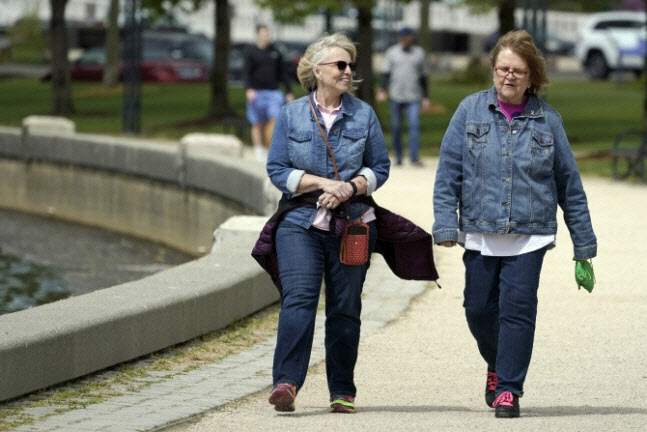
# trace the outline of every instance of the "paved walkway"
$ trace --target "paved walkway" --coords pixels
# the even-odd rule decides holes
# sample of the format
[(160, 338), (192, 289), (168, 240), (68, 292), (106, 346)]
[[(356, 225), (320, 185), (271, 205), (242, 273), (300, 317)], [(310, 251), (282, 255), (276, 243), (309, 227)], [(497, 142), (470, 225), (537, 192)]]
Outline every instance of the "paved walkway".
[[(349, 416), (328, 414), (321, 326), (324, 320), (319, 317), (312, 362), (314, 366), (297, 400), (297, 412), (278, 415), (267, 402), (273, 346), (272, 339), (219, 363), (170, 377), (169, 371), (145, 378), (155, 382), (140, 392), (133, 391), (86, 408), (50, 416), (18, 431), (138, 431), (163, 430), (167, 432), (300, 430), (305, 431), (353, 430), (370, 432), (403, 430), (424, 431), (502, 430), (501, 423), (484, 404), (485, 365), (479, 357), (463, 318), (461, 249), (435, 249), (443, 289), (425, 288), (425, 283), (396, 280), (379, 256), (375, 256), (365, 287), (362, 340), (356, 373), (358, 414)], [(598, 282), (593, 294), (577, 290), (573, 279), (572, 245), (562, 222), (558, 236), (558, 247), (546, 256), (540, 289), (540, 304), (534, 357), (526, 384), (526, 395), (521, 400), (522, 418), (513, 420), (515, 429), (531, 431), (644, 431), (647, 424), (647, 325), (647, 292), (640, 282), (647, 241), (646, 187), (587, 178), (585, 184), (600, 245), (599, 256), (594, 262)], [(394, 167), (389, 182), (375, 194), (377, 202), (429, 229), (433, 219), (431, 200), (434, 173), (433, 162), (427, 162), (427, 168)]]
[[(110, 398), (104, 402), (57, 415), (54, 407), (40, 407), (26, 410), (22, 413), (38, 419), (34, 424), (17, 427), (14, 431), (58, 432), (62, 431), (97, 432), (115, 432), (146, 431), (161, 428), (203, 413), (259, 391), (265, 394), (271, 383), (271, 368), (275, 339), (271, 338), (239, 354), (229, 357), (222, 361), (183, 373), (184, 366), (176, 370), (152, 372), (147, 376), (137, 379), (138, 383), (147, 383), (146, 387), (139, 391), (121, 390), (122, 395)], [(409, 305), (411, 299), (421, 294), (429, 284), (425, 282), (403, 281), (396, 278), (391, 272), (381, 256), (377, 255), (373, 259), (365, 286), (362, 327), (364, 335), (371, 334), (399, 316)], [(311, 365), (321, 363), (324, 358), (323, 339), (324, 311), (318, 314)]]

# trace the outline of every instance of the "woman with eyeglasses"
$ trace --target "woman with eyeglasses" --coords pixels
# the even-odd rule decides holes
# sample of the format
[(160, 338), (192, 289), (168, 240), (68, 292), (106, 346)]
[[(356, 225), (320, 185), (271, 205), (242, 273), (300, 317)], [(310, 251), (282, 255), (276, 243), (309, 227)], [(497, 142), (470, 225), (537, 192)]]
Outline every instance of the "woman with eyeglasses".
[(309, 94), (284, 106), (277, 119), (266, 166), (271, 181), (283, 194), (276, 217), (280, 221), (273, 236), (282, 294), (273, 369), (273, 390), (268, 400), (277, 411), (294, 411), (296, 395), (305, 381), (313, 340), (315, 320), (323, 279), (325, 283), (326, 307), (325, 339), (326, 365), (331, 412), (353, 413), (356, 390), (353, 374), (358, 352), (362, 287), (371, 260), (362, 265), (345, 265), (340, 262), (340, 239), (336, 224), (342, 211), (350, 220), (361, 219), (369, 225), (369, 257), (375, 246), (377, 237), (375, 209), (360, 202), (358, 198), (369, 196), (388, 179), (390, 164), (384, 138), (376, 115), (371, 106), (349, 94), (358, 81), (354, 79), (356, 47), (345, 35), (338, 33), (322, 37), (308, 47), (297, 68), (298, 80)]
[(555, 247), (557, 205), (561, 207), (573, 242), (575, 259), (582, 260), (597, 256), (597, 244), (580, 175), (559, 114), (538, 96), (548, 84), (544, 59), (527, 31), (512, 31), (501, 37), (489, 55), (494, 86), (467, 97), (459, 104), (442, 141), (434, 191), (434, 243), (448, 247), (458, 244), (464, 247), (463, 259), (465, 270), (464, 306), (468, 326), (487, 365), (485, 399), (488, 406), (495, 408), (496, 417), (512, 418), (520, 415), (519, 403), (532, 354), (538, 300), (537, 295), (541, 268), (546, 251)]

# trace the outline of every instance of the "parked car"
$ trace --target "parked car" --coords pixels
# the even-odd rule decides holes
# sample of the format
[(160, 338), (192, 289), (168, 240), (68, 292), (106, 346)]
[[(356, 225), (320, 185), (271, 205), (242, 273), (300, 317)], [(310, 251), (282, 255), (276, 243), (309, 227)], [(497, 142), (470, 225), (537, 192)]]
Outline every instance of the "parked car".
[[(210, 75), (214, 57), (214, 45), (213, 41), (205, 36), (197, 34), (193, 34), (182, 31), (167, 31), (149, 30), (142, 33), (143, 45), (165, 52), (170, 58), (195, 60), (203, 64), (207, 70), (207, 74)], [(244, 55), (240, 50), (236, 49), (236, 45), (231, 45), (228, 61), (228, 78), (229, 82), (241, 82), (243, 78), (244, 60)]]
[[(565, 56), (573, 55), (575, 45), (573, 42), (562, 39), (551, 33), (547, 33), (544, 43), (545, 53), (555, 55), (567, 55)], [(485, 51), (488, 52), (495, 46), (499, 38), (499, 32), (495, 31), (488, 35), (484, 42), (483, 46)]]
[(611, 72), (623, 70), (634, 72), (638, 77), (644, 69), (645, 47), (645, 41), (647, 35), (645, 13), (633, 11), (613, 11), (593, 14), (580, 31), (579, 39), (576, 45), (576, 56), (582, 64), (588, 76), (592, 79), (606, 79)]
[[(143, 46), (142, 57), (140, 68), (142, 81), (149, 82), (199, 82), (208, 80), (207, 68), (199, 61), (187, 59), (176, 59), (170, 58), (162, 51)], [(71, 64), (70, 69), (71, 79), (77, 81), (102, 81), (106, 57), (105, 49), (101, 47), (95, 47), (84, 51), (80, 57)], [(122, 60), (119, 66), (119, 78), (123, 78), (124, 65)], [(51, 79), (51, 69), (41, 78), (45, 80)]]

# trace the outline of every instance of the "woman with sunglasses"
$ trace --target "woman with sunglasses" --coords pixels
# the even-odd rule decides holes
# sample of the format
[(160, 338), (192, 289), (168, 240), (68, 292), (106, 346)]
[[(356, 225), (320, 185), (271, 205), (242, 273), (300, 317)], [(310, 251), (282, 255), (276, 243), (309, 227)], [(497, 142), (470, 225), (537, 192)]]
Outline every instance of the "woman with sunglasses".
[(559, 114), (538, 96), (548, 83), (543, 57), (526, 31), (513, 31), (501, 37), (489, 55), (494, 86), (464, 99), (456, 111), (442, 141), (434, 191), (434, 243), (449, 247), (459, 244), (465, 248), (463, 259), (465, 267), (464, 307), (468, 326), (487, 365), (485, 400), (487, 405), (494, 408), (496, 417), (516, 417), (520, 416), (519, 403), (533, 348), (540, 272), (546, 251), (554, 247), (557, 227), (557, 205), (561, 207), (573, 242), (575, 259), (582, 260), (597, 256), (597, 244), (580, 175)]
[[(305, 380), (313, 341), (315, 319), (323, 279), (325, 283), (326, 307), (325, 339), (326, 365), (331, 412), (355, 413), (354, 399), (356, 394), (353, 374), (358, 352), (362, 287), (377, 237), (375, 209), (358, 202), (358, 196), (369, 196), (388, 179), (390, 164), (384, 138), (376, 115), (371, 106), (349, 94), (357, 82), (354, 78), (356, 47), (345, 35), (337, 33), (321, 38), (309, 46), (298, 64), (297, 73), (300, 83), (309, 94), (284, 106), (277, 119), (266, 166), (271, 181), (284, 195), (279, 205), (280, 221), (274, 237), (282, 295), (273, 370), (273, 390), (268, 401), (279, 411), (295, 411), (294, 401)], [(336, 235), (335, 222), (342, 210), (350, 220), (362, 218), (369, 226), (369, 261), (362, 265), (343, 265), (340, 260), (340, 237)]]

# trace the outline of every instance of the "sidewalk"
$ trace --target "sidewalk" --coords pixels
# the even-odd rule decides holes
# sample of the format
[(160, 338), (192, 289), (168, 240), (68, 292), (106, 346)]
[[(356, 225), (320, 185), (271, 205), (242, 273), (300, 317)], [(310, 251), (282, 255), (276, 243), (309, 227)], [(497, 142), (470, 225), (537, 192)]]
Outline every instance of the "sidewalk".
[[(267, 402), (269, 392), (273, 338), (226, 360), (181, 374), (166, 372), (144, 378), (154, 383), (140, 391), (132, 390), (103, 402), (61, 414), (40, 409), (45, 416), (33, 424), (14, 429), (18, 431), (79, 431), (90, 432), (163, 430), (169, 432), (234, 431), (398, 431), (498, 431), (505, 427), (484, 404), (485, 366), (468, 331), (463, 314), (461, 249), (435, 249), (442, 290), (421, 282), (402, 281), (394, 277), (379, 255), (374, 257), (364, 290), (363, 333), (356, 373), (358, 414), (354, 415), (329, 415), (323, 364), (322, 319), (319, 315), (311, 370), (297, 400), (295, 414), (277, 414)], [(647, 422), (647, 358), (644, 346), (647, 339), (647, 292), (639, 282), (647, 238), (647, 218), (643, 216), (645, 187), (589, 178), (584, 180), (599, 244), (599, 257), (594, 260), (598, 284), (592, 294), (577, 290), (573, 278), (572, 245), (560, 216), (558, 247), (547, 254), (541, 280), (538, 324), (534, 356), (526, 385), (526, 395), (521, 400), (522, 418), (510, 421), (521, 431), (643, 431)], [(435, 172), (432, 160), (423, 168), (393, 167), (389, 181), (375, 194), (376, 202), (430, 230), (433, 219), (431, 197)]]
[[(267, 402), (268, 390), (220, 408), (193, 422), (169, 428), (164, 432), (240, 431), (329, 431), (345, 430), (375, 432), (382, 431), (499, 431), (511, 428), (522, 431), (644, 431), (647, 424), (647, 369), (646, 340), (647, 292), (640, 282), (647, 241), (647, 220), (644, 216), (646, 187), (588, 178), (585, 183), (599, 245), (599, 257), (594, 260), (597, 284), (592, 294), (576, 288), (573, 275), (572, 246), (561, 216), (557, 247), (547, 254), (542, 275), (537, 333), (533, 359), (526, 383), (526, 394), (521, 400), (522, 417), (515, 420), (497, 419), (483, 401), (486, 368), (465, 323), (462, 307), (463, 272), (460, 248), (436, 250), (442, 289), (426, 290), (400, 319), (380, 331), (363, 337), (356, 372), (358, 413), (354, 415), (334, 415), (327, 412), (327, 393), (324, 367), (313, 368), (296, 402), (297, 410), (291, 414), (276, 414)], [(434, 168), (413, 169), (405, 166), (393, 168), (390, 179), (375, 197), (381, 205), (403, 214), (429, 229), (433, 219), (431, 202)], [(364, 291), (369, 292), (374, 288), (369, 284)]]

